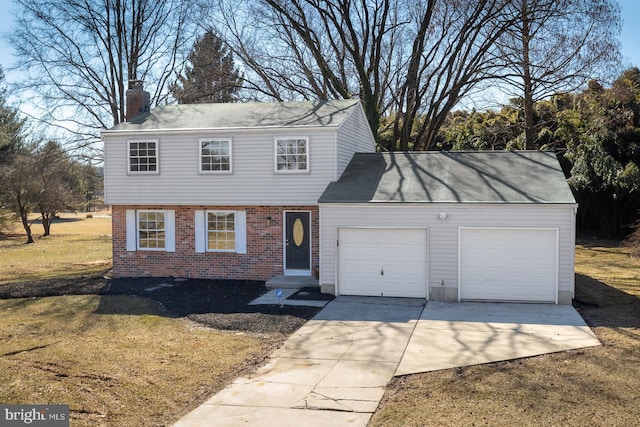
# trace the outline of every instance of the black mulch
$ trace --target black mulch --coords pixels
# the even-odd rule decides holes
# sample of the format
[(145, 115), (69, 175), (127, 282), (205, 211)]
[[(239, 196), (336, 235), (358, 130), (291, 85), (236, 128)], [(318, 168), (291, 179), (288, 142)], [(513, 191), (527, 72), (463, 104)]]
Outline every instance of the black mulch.
[(269, 291), (262, 282), (238, 280), (173, 279), (169, 278), (124, 278), (113, 280), (108, 294), (116, 294), (137, 295), (159, 301), (171, 313), (217, 329), (243, 331), (261, 333), (276, 333), (289, 334), (293, 332), (314, 316), (321, 309), (314, 307), (268, 305), (248, 306), (250, 302)]
[[(170, 316), (183, 317), (212, 328), (269, 334), (273, 333), (290, 334), (296, 330), (315, 315), (321, 309), (316, 307), (268, 305), (248, 306), (250, 302), (269, 291), (261, 281), (220, 280), (157, 278), (130, 278), (110, 279), (99, 277), (88, 277), (79, 279), (51, 280), (38, 282), (0, 285), (0, 298), (45, 297), (45, 296), (94, 294), (101, 295), (133, 295), (157, 301), (164, 307)], [(322, 296), (317, 289), (310, 289), (315, 298), (332, 299), (332, 296)], [(308, 297), (303, 294), (302, 298)]]

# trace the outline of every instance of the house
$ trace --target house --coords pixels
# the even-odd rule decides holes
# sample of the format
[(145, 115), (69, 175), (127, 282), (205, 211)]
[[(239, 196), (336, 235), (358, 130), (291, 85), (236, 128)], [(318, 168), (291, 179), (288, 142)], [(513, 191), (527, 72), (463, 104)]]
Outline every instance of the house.
[(141, 85), (131, 85), (127, 95), (136, 111), (142, 113), (102, 133), (105, 158), (105, 202), (112, 206), (113, 222), (113, 273), (115, 277), (158, 276), (267, 280), (278, 275), (312, 275), (312, 267), (319, 265), (319, 209), (317, 201), (329, 182), (338, 180), (355, 152), (374, 152), (375, 143), (362, 108), (358, 100), (278, 103), (172, 105), (149, 109), (140, 103)]
[(576, 204), (555, 155), (549, 152), (464, 152), (376, 153), (374, 139), (360, 103), (354, 100), (286, 103), (164, 105), (149, 112), (135, 85), (129, 90), (138, 95), (132, 119), (102, 133), (105, 153), (105, 198), (113, 212), (113, 272), (115, 277), (158, 276), (267, 280), (275, 276), (311, 276), (314, 267), (319, 265), (321, 290), (338, 295), (361, 295), (411, 297), (453, 301), (464, 300), (521, 301), (570, 304), (574, 291), (574, 239)]
[(576, 204), (555, 154), (551, 152), (489, 151), (474, 152), (356, 153), (337, 183), (330, 184), (319, 199), (321, 220), (320, 247), (321, 280), (324, 291), (340, 295), (378, 295), (427, 298), (437, 300), (476, 300), (546, 302), (570, 304), (574, 294), (574, 257)]

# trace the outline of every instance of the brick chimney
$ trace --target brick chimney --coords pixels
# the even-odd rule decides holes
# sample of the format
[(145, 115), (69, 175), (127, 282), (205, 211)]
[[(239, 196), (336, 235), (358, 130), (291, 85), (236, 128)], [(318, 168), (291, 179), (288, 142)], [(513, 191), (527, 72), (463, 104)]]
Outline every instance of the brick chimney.
[(139, 115), (150, 111), (150, 93), (143, 90), (143, 80), (129, 80), (128, 89), (126, 92), (126, 107), (125, 120), (128, 121)]

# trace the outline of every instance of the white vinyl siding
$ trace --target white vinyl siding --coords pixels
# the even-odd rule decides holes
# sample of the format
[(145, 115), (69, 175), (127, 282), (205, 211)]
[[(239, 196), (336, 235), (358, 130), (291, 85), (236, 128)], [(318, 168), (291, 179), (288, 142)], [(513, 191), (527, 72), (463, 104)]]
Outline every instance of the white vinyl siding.
[[(246, 254), (247, 249), (246, 234), (246, 211), (241, 211), (196, 210), (194, 219), (195, 233), (195, 253), (214, 252), (234, 252), (242, 254)], [(232, 225), (233, 229), (228, 228)], [(230, 214), (231, 218), (227, 218)]]
[[(574, 285), (574, 213), (575, 205), (451, 205), (447, 204), (431, 205), (382, 205), (376, 206), (356, 204), (321, 204), (320, 211), (322, 225), (320, 231), (320, 252), (321, 284), (335, 285), (337, 277), (337, 229), (347, 227), (392, 227), (425, 228), (429, 229), (428, 264), (428, 281), (431, 290), (438, 288), (448, 288), (455, 292), (458, 287), (458, 235), (460, 227), (505, 227), (528, 228), (558, 228), (558, 293), (572, 296)], [(447, 213), (446, 219), (439, 219), (440, 213)]]
[(354, 153), (361, 152), (375, 152), (375, 143), (367, 121), (362, 108), (356, 108), (341, 125), (337, 134), (336, 155), (337, 159), (336, 168), (336, 180), (340, 177), (353, 156)]
[(156, 251), (175, 252), (175, 211), (171, 210), (127, 210), (125, 216), (126, 247), (127, 251)]
[[(335, 128), (328, 131), (304, 131), (308, 139), (310, 170), (305, 173), (274, 173), (274, 136), (260, 132), (233, 134), (232, 159), (233, 173), (214, 175), (200, 172), (198, 147), (201, 136), (196, 133), (181, 134), (168, 132), (162, 135), (158, 144), (161, 148), (160, 174), (127, 174), (127, 138), (112, 134), (105, 138), (105, 189), (109, 204), (132, 205), (202, 205), (204, 201), (212, 205), (262, 205), (266, 206), (315, 204), (330, 181), (335, 180)], [(289, 137), (286, 132), (280, 130), (278, 136)], [(301, 133), (295, 132), (289, 136), (297, 139)], [(209, 131), (206, 138), (216, 138)], [(220, 136), (230, 138), (229, 131)]]

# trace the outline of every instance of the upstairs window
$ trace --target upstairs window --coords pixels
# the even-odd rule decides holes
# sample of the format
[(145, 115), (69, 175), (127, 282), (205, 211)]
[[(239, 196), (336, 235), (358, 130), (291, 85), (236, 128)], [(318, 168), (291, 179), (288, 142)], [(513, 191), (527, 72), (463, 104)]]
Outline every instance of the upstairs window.
[(275, 139), (275, 169), (277, 173), (300, 172), (309, 172), (308, 144), (308, 138), (299, 138), (283, 139)]
[(158, 173), (158, 160), (157, 141), (130, 141), (128, 145), (128, 151), (129, 171), (131, 173)]
[(231, 141), (226, 139), (206, 139), (200, 140), (200, 171), (207, 173), (231, 173)]

